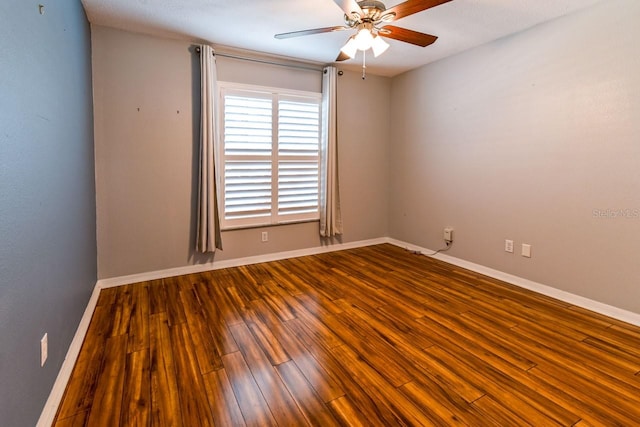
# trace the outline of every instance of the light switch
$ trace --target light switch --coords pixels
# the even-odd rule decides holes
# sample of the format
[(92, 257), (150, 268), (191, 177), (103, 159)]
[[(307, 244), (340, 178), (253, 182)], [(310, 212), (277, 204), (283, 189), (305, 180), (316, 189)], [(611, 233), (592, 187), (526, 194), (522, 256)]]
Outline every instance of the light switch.
[(505, 239), (505, 251), (511, 253), (515, 252), (514, 251), (514, 244), (513, 240), (511, 240), (507, 239), (506, 241)]
[(527, 244), (522, 244), (522, 256), (530, 258), (531, 256), (531, 245)]

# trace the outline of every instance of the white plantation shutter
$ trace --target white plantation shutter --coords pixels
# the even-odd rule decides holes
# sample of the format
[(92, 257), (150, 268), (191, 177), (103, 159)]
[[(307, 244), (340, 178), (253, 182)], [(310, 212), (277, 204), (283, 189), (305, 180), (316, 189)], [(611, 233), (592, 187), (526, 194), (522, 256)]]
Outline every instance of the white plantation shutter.
[(225, 96), (224, 113), (224, 149), (225, 155), (270, 155), (272, 150), (272, 100), (243, 96), (230, 96)]
[(320, 106), (318, 102), (284, 100), (280, 99), (279, 103), (278, 134), (278, 216), (291, 215), (290, 219), (311, 214), (317, 214), (318, 210), (320, 118)]
[(280, 161), (278, 167), (278, 216), (298, 214), (318, 213), (318, 178), (319, 170), (317, 161)]
[(263, 225), (318, 219), (320, 118), (320, 98), (318, 94), (305, 95), (223, 87), (221, 92), (223, 109), (222, 118), (223, 136), (221, 150), (224, 196), (222, 222), (223, 228)]
[(270, 161), (240, 161), (230, 160), (225, 162), (225, 219), (243, 219), (259, 217), (270, 217), (272, 199), (271, 192), (272, 174)]
[(311, 103), (295, 102), (284, 100), (279, 100), (279, 132), (278, 151), (282, 155), (318, 156), (319, 144), (320, 114), (320, 106), (317, 102)]

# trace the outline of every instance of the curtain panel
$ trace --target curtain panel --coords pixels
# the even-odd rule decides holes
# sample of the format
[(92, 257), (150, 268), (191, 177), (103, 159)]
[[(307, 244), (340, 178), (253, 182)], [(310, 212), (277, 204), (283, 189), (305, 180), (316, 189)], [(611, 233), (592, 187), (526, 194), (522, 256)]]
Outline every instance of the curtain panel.
[(196, 250), (203, 253), (215, 252), (216, 248), (222, 249), (221, 236), (219, 222), (218, 203), (217, 180), (215, 162), (216, 112), (215, 102), (217, 90), (217, 75), (214, 51), (211, 46), (200, 45), (201, 83), (201, 129), (200, 134), (198, 208)]
[(338, 163), (337, 118), (337, 69), (333, 66), (324, 67), (322, 81), (322, 121), (320, 194), (320, 235), (325, 238), (343, 234), (343, 227), (341, 214), (339, 190)]

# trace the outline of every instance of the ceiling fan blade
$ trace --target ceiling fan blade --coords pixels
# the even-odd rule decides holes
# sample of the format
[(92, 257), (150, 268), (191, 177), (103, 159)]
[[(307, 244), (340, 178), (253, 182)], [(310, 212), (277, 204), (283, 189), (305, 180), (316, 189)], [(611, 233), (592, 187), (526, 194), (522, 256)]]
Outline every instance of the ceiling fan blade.
[(345, 30), (349, 30), (351, 28), (344, 26), (336, 26), (332, 27), (328, 27), (306, 30), (298, 31), (276, 34), (274, 37), (278, 39), (285, 39), (290, 38), (310, 35), (331, 32), (341, 31)]
[(361, 8), (355, 0), (334, 0), (337, 5), (341, 7), (341, 8), (347, 16), (351, 16), (351, 13), (354, 12), (358, 13), (361, 17), (363, 14), (363, 12)]
[(452, 0), (408, 0), (386, 10), (385, 14), (392, 12), (396, 14), (393, 20), (396, 20), (405, 17), (448, 2)]
[(338, 56), (335, 61), (337, 62), (344, 61), (352, 58), (350, 57), (343, 52), (341, 50)]
[(380, 36), (389, 38), (412, 44), (423, 47), (427, 46), (433, 43), (437, 40), (436, 36), (431, 35), (395, 26), (388, 25), (383, 27), (379, 33)]

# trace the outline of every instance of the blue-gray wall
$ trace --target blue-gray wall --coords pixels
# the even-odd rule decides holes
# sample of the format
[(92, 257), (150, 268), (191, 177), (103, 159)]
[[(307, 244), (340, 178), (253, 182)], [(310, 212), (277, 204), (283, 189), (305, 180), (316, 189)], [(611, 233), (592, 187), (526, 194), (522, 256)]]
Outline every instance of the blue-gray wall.
[[(79, 0), (38, 1), (2, 0), (0, 4), (0, 426), (35, 426), (96, 282), (95, 201), (91, 69), (90, 28)], [(49, 359), (43, 368), (39, 363), (39, 341), (46, 331), (49, 337)], [(38, 2), (45, 5), (44, 15), (38, 12)]]

